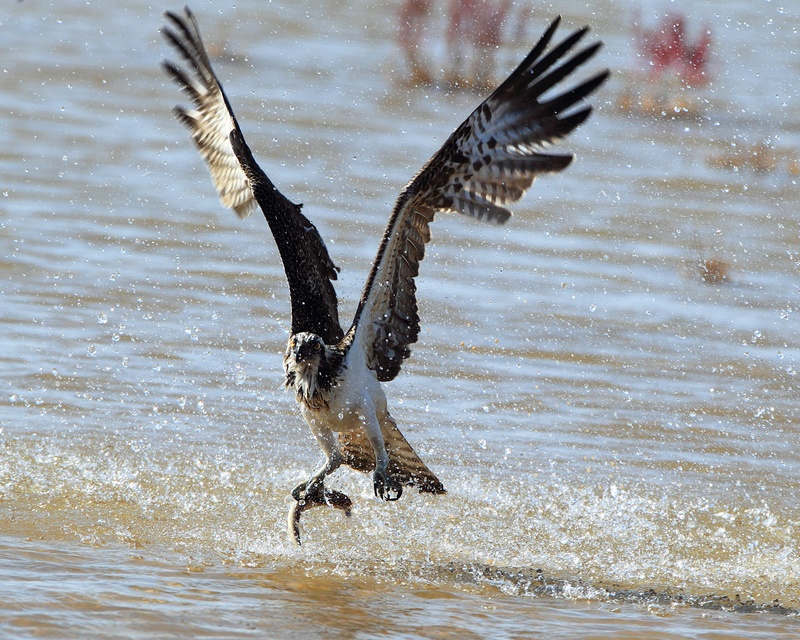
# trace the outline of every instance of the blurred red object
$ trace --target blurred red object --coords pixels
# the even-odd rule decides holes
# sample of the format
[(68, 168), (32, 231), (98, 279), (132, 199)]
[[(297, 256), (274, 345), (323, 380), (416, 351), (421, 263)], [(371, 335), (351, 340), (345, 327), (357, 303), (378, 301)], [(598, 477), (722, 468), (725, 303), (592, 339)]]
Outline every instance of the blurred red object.
[(638, 51), (648, 61), (651, 79), (658, 80), (665, 74), (671, 72), (676, 74), (685, 84), (695, 87), (708, 83), (711, 79), (708, 70), (709, 56), (712, 38), (709, 26), (703, 26), (702, 34), (696, 42), (689, 42), (686, 33), (687, 17), (678, 13), (672, 13), (664, 16), (660, 24), (651, 30), (642, 28), (639, 14), (634, 18), (634, 35)]
[[(433, 30), (427, 29), (438, 21), (433, 0), (404, 0), (399, 11), (398, 41), (408, 63), (411, 84), (428, 84), (435, 81), (431, 69), (439, 68), (445, 71), (444, 83), (452, 87), (469, 88), (484, 88), (492, 85), (497, 52), (509, 37), (513, 40), (523, 40), (529, 11), (525, 6), (519, 10), (519, 14), (513, 22), (515, 26), (512, 33), (505, 33), (513, 7), (512, 0), (450, 0), (447, 6), (446, 29)], [(435, 49), (435, 43), (425, 51), (425, 35), (426, 28), (433, 37), (444, 33), (448, 62), (434, 65), (430, 49)]]

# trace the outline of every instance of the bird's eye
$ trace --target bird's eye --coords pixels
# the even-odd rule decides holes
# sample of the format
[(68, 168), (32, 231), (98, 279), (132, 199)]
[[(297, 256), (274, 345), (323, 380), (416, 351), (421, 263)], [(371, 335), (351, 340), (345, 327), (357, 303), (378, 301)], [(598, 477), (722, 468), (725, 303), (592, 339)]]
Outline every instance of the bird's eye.
[(314, 351), (320, 351), (321, 347), (320, 343), (315, 341), (314, 343), (313, 341), (313, 347)]

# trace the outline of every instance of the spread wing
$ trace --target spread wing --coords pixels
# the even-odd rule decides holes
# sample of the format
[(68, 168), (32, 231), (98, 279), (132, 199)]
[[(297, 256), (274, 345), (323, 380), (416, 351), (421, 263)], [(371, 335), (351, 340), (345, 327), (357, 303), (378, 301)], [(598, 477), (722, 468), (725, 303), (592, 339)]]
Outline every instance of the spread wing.
[(320, 336), (329, 344), (338, 342), (344, 336), (339, 322), (337, 300), (332, 281), (336, 279), (338, 268), (334, 265), (316, 228), (301, 212), (301, 206), (290, 202), (273, 184), (256, 162), (245, 141), (228, 100), (215, 74), (201, 38), (197, 21), (187, 6), (183, 17), (168, 11), (165, 15), (173, 27), (165, 27), (163, 33), (189, 66), (189, 73), (167, 60), (163, 64), (164, 69), (191, 98), (195, 108), (188, 110), (179, 106), (173, 110), (189, 131), (196, 146), (207, 165), (223, 205), (234, 210), (242, 218), (247, 217), (258, 203), (264, 213), (277, 244), (289, 285), (292, 311), (292, 333), (310, 331)]
[(181, 106), (175, 107), (173, 111), (190, 132), (196, 146), (207, 165), (223, 206), (234, 210), (240, 218), (246, 218), (256, 208), (256, 201), (246, 177), (231, 147), (229, 140), (230, 131), (235, 125), (235, 119), (221, 86), (215, 75), (201, 39), (197, 22), (192, 12), (186, 7), (186, 18), (170, 12), (165, 13), (166, 18), (174, 25), (175, 30), (165, 27), (162, 32), (190, 66), (191, 76), (170, 61), (163, 62), (163, 67), (191, 99), (196, 109), (188, 110)]
[(381, 381), (392, 380), (399, 372), (403, 360), (410, 355), (409, 346), (416, 342), (420, 330), (415, 281), (430, 236), (429, 225), (437, 211), (456, 212), (497, 224), (503, 224), (511, 215), (506, 206), (519, 200), (539, 173), (562, 171), (573, 159), (573, 155), (550, 155), (542, 153), (544, 147), (566, 136), (585, 120), (592, 111), (588, 106), (566, 113), (603, 83), (609, 74), (604, 71), (568, 90), (547, 98), (542, 96), (595, 54), (601, 43), (588, 46), (560, 62), (587, 33), (588, 27), (579, 30), (545, 53), (561, 18), (554, 21), (521, 64), (457, 129), (400, 194), (385, 232), (347, 338), (366, 352), (368, 365)]

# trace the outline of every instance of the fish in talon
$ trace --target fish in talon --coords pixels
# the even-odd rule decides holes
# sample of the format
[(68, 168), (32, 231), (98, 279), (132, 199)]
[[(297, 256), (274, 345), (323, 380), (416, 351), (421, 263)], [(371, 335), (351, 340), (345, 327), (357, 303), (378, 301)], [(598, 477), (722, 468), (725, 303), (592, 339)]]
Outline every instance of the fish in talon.
[(344, 511), (347, 517), (351, 517), (352, 501), (346, 494), (335, 490), (325, 489), (322, 491), (317, 491), (307, 496), (295, 500), (290, 508), (288, 516), (288, 525), (289, 531), (293, 536), (297, 544), (301, 546), (300, 519), (304, 512), (316, 507), (327, 506)]

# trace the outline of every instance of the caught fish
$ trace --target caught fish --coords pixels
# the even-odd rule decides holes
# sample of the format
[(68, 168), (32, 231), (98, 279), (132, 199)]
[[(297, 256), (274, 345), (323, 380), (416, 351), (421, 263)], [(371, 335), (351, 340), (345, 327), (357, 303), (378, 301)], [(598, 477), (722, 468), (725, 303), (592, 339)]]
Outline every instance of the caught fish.
[(345, 494), (335, 490), (325, 489), (320, 491), (316, 491), (306, 496), (302, 497), (300, 495), (294, 496), (295, 500), (290, 509), (288, 516), (288, 527), (298, 545), (301, 545), (300, 524), (299, 526), (301, 516), (304, 512), (313, 508), (321, 506), (328, 506), (337, 509), (343, 510), (348, 518), (351, 514), (352, 502), (350, 498)]

